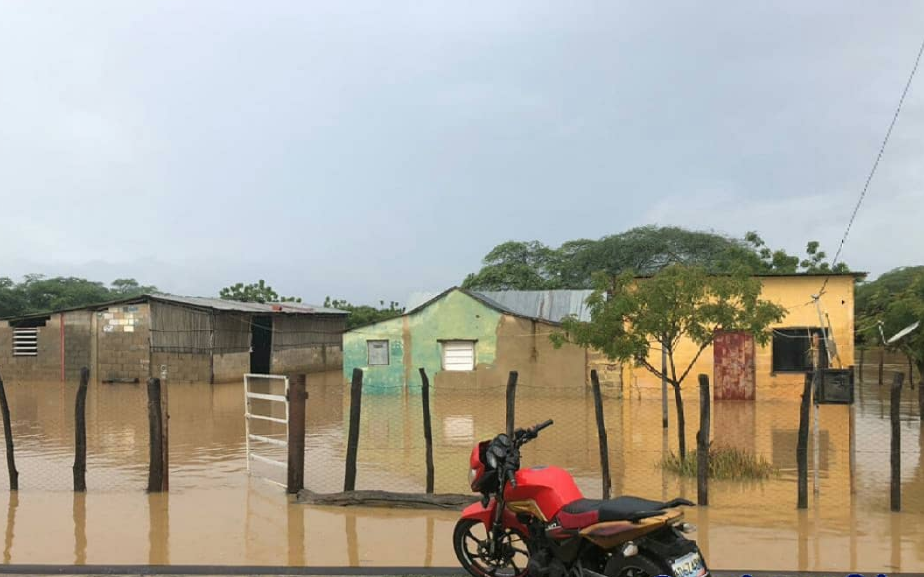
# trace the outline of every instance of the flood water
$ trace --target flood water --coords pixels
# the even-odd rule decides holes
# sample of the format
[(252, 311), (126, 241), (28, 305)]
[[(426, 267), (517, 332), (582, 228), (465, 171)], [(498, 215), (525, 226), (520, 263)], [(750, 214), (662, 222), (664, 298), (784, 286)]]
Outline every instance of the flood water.
[[(148, 430), (146, 390), (142, 385), (91, 385), (87, 401), (88, 494), (72, 495), (75, 383), (8, 383), (21, 491), (10, 494), (5, 470), (0, 471), (0, 529), (4, 563), (327, 565), (455, 566), (450, 540), (456, 513), (309, 507), (291, 503), (279, 487), (258, 477), (282, 480), (281, 470), (256, 464), (248, 476), (245, 450), (243, 385), (169, 384), (170, 494), (147, 495)], [(796, 511), (795, 446), (799, 418), (797, 402), (718, 402), (713, 404), (713, 444), (737, 447), (771, 462), (780, 474), (764, 481), (711, 481), (709, 506), (688, 510), (688, 518), (699, 527), (696, 536), (714, 569), (924, 572), (924, 467), (916, 390), (904, 390), (901, 421), (903, 513), (889, 513), (889, 391), (876, 385), (876, 367), (870, 365), (856, 405), (820, 407), (818, 445), (818, 498), (812, 494), (814, 476), (810, 474), (810, 509)], [(696, 481), (662, 472), (657, 462), (677, 448), (675, 412), (671, 403), (669, 430), (662, 430), (660, 402), (606, 398), (604, 405), (614, 492), (657, 498), (684, 496), (695, 500)], [(425, 476), (420, 392), (370, 390), (363, 397), (357, 487), (422, 492)], [(599, 453), (592, 397), (580, 386), (540, 390), (523, 382), (517, 394), (517, 423), (526, 425), (553, 417), (557, 423), (523, 451), (524, 465), (555, 464), (569, 469), (588, 498), (601, 496)], [(504, 421), (503, 386), (475, 391), (433, 390), (431, 399), (437, 492), (466, 492), (467, 460), (473, 443), (501, 431)], [(306, 442), (306, 484), (315, 491), (341, 490), (350, 399), (339, 372), (310, 376)], [(698, 427), (695, 387), (686, 388), (687, 446), (693, 448)], [(285, 430), (267, 423), (253, 432), (276, 437)], [(278, 448), (255, 447), (263, 456), (278, 457)]]

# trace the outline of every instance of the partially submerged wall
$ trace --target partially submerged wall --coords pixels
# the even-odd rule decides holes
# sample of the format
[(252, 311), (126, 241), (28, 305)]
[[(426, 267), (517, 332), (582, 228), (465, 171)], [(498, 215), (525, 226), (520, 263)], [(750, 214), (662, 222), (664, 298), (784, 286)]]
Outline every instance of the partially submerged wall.
[[(0, 375), (9, 382), (16, 381), (31, 381), (35, 382), (60, 381), (63, 373), (67, 381), (78, 380), (81, 367), (90, 366), (91, 330), (91, 314), (87, 309), (49, 315), (44, 320), (36, 319), (30, 324), (39, 324), (43, 322), (43, 326), (36, 326), (37, 348), (35, 355), (21, 356), (14, 355), (14, 328), (9, 321), (0, 321)], [(61, 355), (63, 341), (65, 355)]]
[(97, 379), (104, 380), (137, 379), (142, 382), (148, 379), (151, 359), (149, 342), (150, 338), (151, 307), (146, 303), (112, 306), (95, 311), (97, 328), (96, 332), (97, 368)]
[(342, 365), (342, 337), (345, 326), (345, 315), (273, 315), (273, 323), (271, 372), (275, 374), (303, 373), (320, 372), (339, 369)]

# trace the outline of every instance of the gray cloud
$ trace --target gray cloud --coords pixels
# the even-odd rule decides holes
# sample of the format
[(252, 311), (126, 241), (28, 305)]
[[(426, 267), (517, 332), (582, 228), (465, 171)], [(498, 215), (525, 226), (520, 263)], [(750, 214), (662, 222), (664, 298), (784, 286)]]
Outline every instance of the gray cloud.
[[(920, 3), (738, 3), (639, 5), (588, 2), (542, 6), (531, 3), (418, 3), (34, 2), (0, 4), (0, 250), (1, 274), (78, 274), (103, 280), (130, 275), (174, 292), (209, 295), (231, 282), (264, 278), (281, 291), (316, 301), (329, 294), (357, 300), (402, 299), (410, 290), (443, 288), (460, 281), (493, 245), (514, 237), (556, 244), (571, 238), (600, 236), (651, 222), (717, 229), (736, 236), (757, 229), (772, 244), (800, 252), (805, 240), (816, 239), (833, 252), (883, 136), (918, 46), (924, 8)], [(924, 193), (924, 81), (919, 77), (843, 255), (852, 266), (877, 273), (902, 264), (919, 263), (924, 236), (918, 224)]]

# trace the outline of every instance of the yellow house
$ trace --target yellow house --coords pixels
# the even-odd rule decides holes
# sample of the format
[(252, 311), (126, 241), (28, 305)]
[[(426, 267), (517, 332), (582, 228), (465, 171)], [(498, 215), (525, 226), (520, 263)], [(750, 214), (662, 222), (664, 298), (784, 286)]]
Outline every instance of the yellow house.
[[(710, 375), (714, 399), (745, 400), (797, 400), (802, 393), (805, 373), (811, 369), (810, 343), (812, 333), (819, 334), (824, 347), (823, 327), (828, 328), (827, 339), (829, 346), (821, 355), (823, 363), (831, 356), (830, 366), (847, 368), (854, 364), (854, 283), (865, 275), (858, 273), (773, 275), (761, 276), (762, 298), (782, 306), (786, 311), (785, 318), (772, 326), (772, 340), (765, 346), (756, 345), (751, 335), (740, 333), (719, 333), (714, 344), (704, 350), (681, 386), (686, 390), (695, 389), (697, 374)], [(588, 369), (597, 369), (603, 384), (618, 389), (622, 395), (637, 398), (661, 399), (661, 381), (644, 368), (612, 363), (599, 353), (589, 352)], [(679, 373), (689, 365), (698, 349), (692, 342), (682, 342), (673, 357)], [(660, 351), (653, 351), (648, 361), (657, 368), (661, 365)], [(813, 297), (821, 292), (823, 288), (817, 307)]]

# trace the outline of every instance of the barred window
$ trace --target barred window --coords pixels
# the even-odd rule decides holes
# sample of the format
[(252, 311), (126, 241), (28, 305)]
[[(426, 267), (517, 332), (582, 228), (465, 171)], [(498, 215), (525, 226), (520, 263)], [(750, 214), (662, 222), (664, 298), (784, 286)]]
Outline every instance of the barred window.
[(38, 349), (37, 345), (38, 337), (38, 328), (31, 327), (29, 328), (13, 328), (13, 356), (37, 356)]
[(823, 332), (819, 328), (809, 327), (801, 328), (781, 328), (773, 329), (772, 356), (773, 372), (808, 372), (813, 370), (812, 361), (811, 339), (814, 334), (819, 335), (819, 348), (820, 368), (827, 368), (827, 357)]

